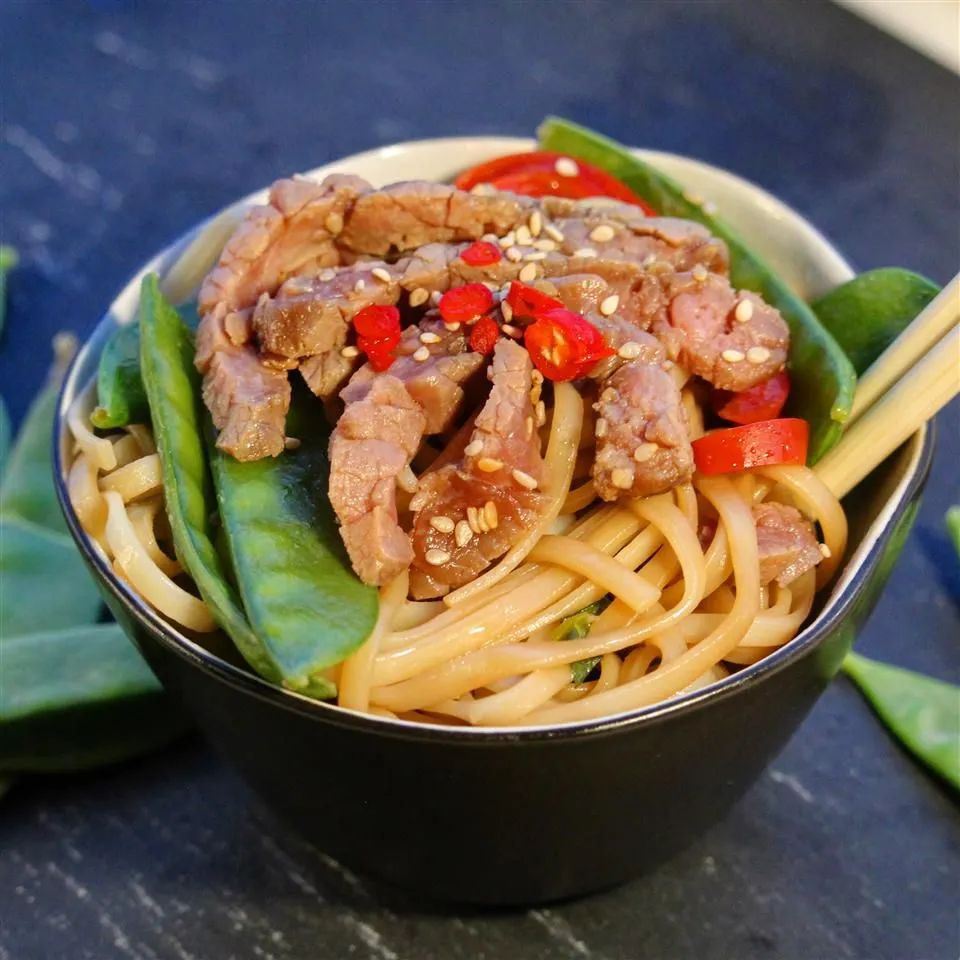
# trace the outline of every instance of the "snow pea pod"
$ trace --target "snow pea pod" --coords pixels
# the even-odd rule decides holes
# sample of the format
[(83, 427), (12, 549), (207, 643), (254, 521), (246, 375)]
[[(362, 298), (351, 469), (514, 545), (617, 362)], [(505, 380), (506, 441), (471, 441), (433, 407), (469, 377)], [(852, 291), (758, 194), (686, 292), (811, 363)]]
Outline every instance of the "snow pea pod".
[(216, 448), (212, 430), (208, 432), (208, 446), (221, 518), (244, 607), (255, 631), (282, 669), (286, 686), (318, 696), (332, 696), (336, 689), (322, 676), (322, 669), (341, 661), (362, 644), (377, 621), (378, 591), (361, 583), (350, 568), (327, 496), (328, 476), (327, 448), (329, 432), (318, 402), (303, 389), (295, 393), (286, 428), (299, 440), (299, 445), (274, 458), (242, 463)]
[(727, 243), (730, 253), (730, 279), (736, 287), (753, 290), (778, 309), (790, 327), (791, 337), (790, 359), (791, 389), (788, 414), (806, 419), (810, 426), (809, 462), (814, 463), (838, 442), (852, 405), (856, 379), (855, 370), (841, 348), (812, 311), (730, 227), (689, 199), (680, 185), (611, 140), (565, 120), (550, 117), (539, 127), (538, 134), (542, 148), (583, 158), (613, 174), (661, 214), (698, 221)]
[(252, 668), (266, 678), (275, 681), (282, 680), (282, 670), (250, 628), (228, 576), (228, 572), (215, 547), (213, 523), (216, 501), (204, 449), (199, 377), (193, 364), (194, 348), (191, 332), (160, 293), (156, 275), (149, 275), (143, 279), (140, 302), (141, 370), (150, 408), (163, 477), (167, 512), (178, 557), (193, 579), (216, 621), (226, 632)]
[(955, 788), (960, 790), (960, 687), (907, 670), (874, 661), (852, 652), (844, 660), (843, 669), (855, 683), (893, 734), (918, 759)]
[(840, 345), (851, 361), (858, 375), (863, 373), (937, 295), (941, 288), (925, 277), (901, 268), (881, 268), (863, 273), (836, 288), (813, 303), (814, 312)]
[(3, 640), (3, 670), (0, 674), (0, 774), (30, 772), (73, 771), (115, 762), (156, 749), (183, 733), (188, 728), (183, 718), (172, 709), (159, 684), (117, 624), (99, 624), (12, 637)]
[(98, 405), (90, 416), (94, 426), (101, 429), (109, 429), (149, 420), (149, 408), (140, 369), (140, 337), (138, 324), (128, 324), (117, 328), (106, 344), (100, 358), (98, 370)]

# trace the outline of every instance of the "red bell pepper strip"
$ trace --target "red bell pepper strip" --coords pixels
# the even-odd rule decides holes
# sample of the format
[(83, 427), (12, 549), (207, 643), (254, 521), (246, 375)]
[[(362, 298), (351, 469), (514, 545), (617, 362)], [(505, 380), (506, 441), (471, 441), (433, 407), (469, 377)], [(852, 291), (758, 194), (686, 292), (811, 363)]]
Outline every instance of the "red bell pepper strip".
[(606, 344), (600, 331), (582, 316), (561, 307), (541, 312), (533, 324), (525, 329), (524, 342), (533, 363), (546, 378), (555, 381), (568, 381), (585, 376), (601, 359), (613, 355), (614, 351)]
[(504, 156), (478, 165), (460, 174), (454, 182), (458, 188), (468, 190), (479, 184), (487, 183), (498, 189), (530, 196), (554, 195), (576, 199), (593, 196), (607, 196), (638, 206), (649, 215), (654, 215), (654, 210), (618, 179), (596, 166), (563, 154), (546, 151), (535, 151)]
[(733, 393), (719, 390), (714, 396), (714, 409), (722, 419), (738, 424), (746, 424), (778, 418), (789, 396), (790, 386), (789, 374), (782, 371), (744, 391)]
[(783, 418), (756, 422), (731, 428), (716, 430), (694, 441), (692, 445), (696, 468), (703, 474), (712, 475), (739, 472), (750, 468), (783, 464), (805, 464), (807, 456), (809, 429), (807, 421), (796, 418)]

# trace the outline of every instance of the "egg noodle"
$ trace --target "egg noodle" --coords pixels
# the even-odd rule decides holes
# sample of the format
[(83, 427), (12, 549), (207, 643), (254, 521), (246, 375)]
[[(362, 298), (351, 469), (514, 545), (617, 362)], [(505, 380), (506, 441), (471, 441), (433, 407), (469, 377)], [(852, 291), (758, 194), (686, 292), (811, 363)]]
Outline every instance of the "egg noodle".
[[(781, 466), (725, 476), (700, 476), (668, 493), (610, 504), (598, 499), (589, 480), (594, 416), (571, 383), (556, 383), (548, 413), (544, 488), (550, 502), (541, 520), (487, 572), (438, 601), (408, 601), (406, 573), (381, 589), (379, 618), (366, 643), (329, 674), (338, 684), (338, 705), (355, 711), (431, 723), (488, 726), (553, 724), (597, 718), (650, 705), (720, 680), (738, 667), (759, 661), (794, 637), (810, 613), (816, 589), (830, 579), (846, 547), (847, 525), (841, 505), (818, 477), (804, 466)], [(164, 510), (160, 464), (149, 426), (131, 425), (108, 436), (97, 436), (89, 425), (91, 402), (82, 396), (69, 411), (68, 423), (75, 445), (68, 480), (69, 498), (85, 532), (107, 555), (116, 574), (174, 624), (201, 633), (217, 629), (211, 614), (176, 561)], [(760, 584), (757, 538), (751, 507), (764, 500), (791, 504), (819, 524), (825, 560), (786, 587)], [(613, 598), (590, 623), (588, 635), (565, 639), (565, 619), (603, 598)], [(691, 389), (682, 391), (694, 438), (702, 432), (702, 417)], [(577, 683), (570, 664), (599, 657), (587, 679)], [(698, 535), (702, 529), (715, 530), (706, 548)]]

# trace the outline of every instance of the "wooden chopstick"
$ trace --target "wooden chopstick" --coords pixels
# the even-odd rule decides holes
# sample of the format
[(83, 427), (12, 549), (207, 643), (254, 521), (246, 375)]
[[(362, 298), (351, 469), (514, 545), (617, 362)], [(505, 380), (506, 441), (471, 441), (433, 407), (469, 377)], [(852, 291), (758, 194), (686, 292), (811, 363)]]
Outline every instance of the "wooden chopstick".
[(941, 291), (936, 297), (868, 369), (858, 384), (848, 424), (848, 428), (901, 377), (960, 320), (960, 274), (957, 274)]
[[(843, 497), (859, 483), (902, 443), (960, 392), (960, 327), (954, 322), (951, 330), (902, 377), (887, 390), (844, 434), (840, 442), (813, 468), (821, 480), (839, 497)], [(922, 313), (914, 323), (925, 322)], [(909, 327), (903, 334), (909, 338)], [(934, 306), (936, 299), (927, 309)]]

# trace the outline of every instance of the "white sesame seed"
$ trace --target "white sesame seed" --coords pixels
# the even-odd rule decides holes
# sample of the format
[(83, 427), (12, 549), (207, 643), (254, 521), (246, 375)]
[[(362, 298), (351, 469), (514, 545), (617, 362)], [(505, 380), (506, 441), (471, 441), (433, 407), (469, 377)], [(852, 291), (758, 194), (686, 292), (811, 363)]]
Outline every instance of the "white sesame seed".
[(334, 235), (339, 234), (343, 229), (344, 223), (342, 215), (336, 212), (332, 212), (325, 218), (324, 225), (328, 232)]
[(537, 425), (542, 427), (546, 422), (545, 402), (541, 400), (536, 405), (535, 411), (536, 415)]
[(757, 365), (767, 362), (770, 358), (771, 354), (767, 348), (760, 346), (753, 346), (747, 350), (746, 358), (749, 363)]
[(472, 539), (473, 532), (468, 522), (462, 520), (456, 523), (454, 536), (457, 547), (462, 548)]
[(536, 278), (538, 274), (536, 265), (533, 263), (528, 263), (519, 271), (518, 278), (521, 282), (528, 283), (532, 282)]
[(596, 250), (587, 246), (586, 248), (581, 248), (575, 251), (573, 255), (574, 257), (583, 258), (595, 258), (597, 254)]
[(511, 324), (503, 323), (501, 327), (502, 332), (508, 336), (514, 338), (519, 338), (522, 334), (523, 331), (519, 328)]
[(513, 310), (509, 303), (505, 301), (501, 301), (500, 307), (503, 318), (504, 321), (508, 323), (513, 319)]
[(425, 344), (432, 344), (439, 343), (441, 339), (439, 335), (431, 331), (424, 331), (419, 336), (420, 341)]
[(735, 318), (737, 322), (744, 323), (749, 322), (753, 315), (754, 309), (752, 301), (745, 299), (741, 299), (737, 304), (734, 313)]
[(825, 559), (829, 559), (832, 555), (832, 552), (829, 547), (826, 543), (819, 543), (819, 549), (821, 554)]
[(668, 359), (664, 361), (661, 365), (661, 367), (664, 371), (668, 371), (673, 369), (674, 365), (673, 361)]
[(392, 277), (388, 270), (381, 267), (377, 267), (371, 270), (372, 276), (382, 282), (387, 283), (392, 282)]
[(521, 486), (529, 490), (537, 489), (538, 484), (536, 479), (527, 473), (518, 469), (514, 469), (511, 474), (513, 479)]
[(601, 417), (596, 420), (594, 430), (596, 438), (602, 438), (607, 435), (608, 425), (607, 420)]
[(425, 559), (427, 563), (433, 566), (440, 566), (445, 564), (450, 561), (451, 556), (449, 552), (439, 549), (434, 548), (427, 551), (425, 555)]
[(464, 454), (468, 456), (475, 456), (482, 452), (483, 446), (482, 441), (478, 439), (467, 444), (464, 449)]
[(547, 254), (544, 251), (534, 251), (524, 255), (524, 260), (530, 262), (537, 262), (546, 259)]
[(467, 523), (472, 533), (477, 534), (481, 534), (481, 528), (479, 524), (477, 507), (472, 506), (468, 506), (466, 511), (467, 515)]
[(528, 223), (530, 232), (534, 237), (538, 236), (541, 232), (543, 224), (541, 213), (536, 209), (530, 216)]
[(417, 512), (425, 506), (429, 496), (424, 492), (421, 493), (418, 493), (411, 498), (409, 505), (411, 512)]
[(364, 290), (366, 284), (363, 279), (358, 279), (354, 285), (354, 289), (356, 292), (360, 292)]
[(717, 204), (711, 201), (707, 201), (702, 204), (702, 208), (703, 212), (707, 214), (712, 216), (718, 212)]
[(483, 472), (491, 473), (498, 471), (503, 468), (503, 462), (495, 458), (483, 457), (477, 461), (477, 468)]
[(556, 248), (556, 243), (554, 240), (547, 238), (542, 238), (534, 241), (532, 245), (535, 249), (546, 252), (553, 252)]
[(565, 177), (575, 177), (579, 175), (580, 170), (578, 164), (572, 158), (566, 157), (559, 157), (556, 161), (554, 167), (558, 174)]
[(430, 294), (430, 301), (432, 305), (438, 305), (443, 295), (442, 291), (436, 290)]
[(328, 282), (334, 279), (336, 275), (336, 271), (327, 267), (318, 274), (318, 278), (323, 282)]
[(529, 440), (532, 436), (534, 428), (534, 422), (533, 417), (528, 416), (525, 421), (525, 438)]
[(547, 223), (543, 227), (543, 232), (551, 239), (557, 243), (562, 243), (565, 239), (564, 235), (555, 225)]
[(481, 240), (484, 242), (493, 243), (497, 243), (499, 239), (496, 234), (490, 233), (486, 233), (482, 235)]
[(627, 341), (619, 347), (617, 352), (618, 356), (623, 359), (628, 360), (637, 359), (642, 351), (641, 345), (634, 341)]
[(490, 529), (484, 510), (481, 506), (476, 509), (476, 523), (480, 533), (488, 533)]
[(516, 235), (514, 231), (511, 231), (498, 240), (498, 242), (501, 248), (506, 249), (513, 246), (516, 242)]
[(490, 529), (496, 529), (498, 525), (498, 513), (496, 505), (493, 501), (487, 501), (483, 508), (486, 521)]
[(430, 358), (430, 349), (425, 345), (418, 348), (412, 355), (414, 360), (418, 362), (423, 362)]
[(601, 224), (593, 229), (589, 235), (591, 241), (599, 243), (606, 242), (612, 239), (615, 235), (615, 230), (609, 224)]
[(433, 516), (430, 521), (430, 525), (439, 532), (444, 533), (449, 533), (453, 532), (455, 528), (455, 524), (453, 520), (446, 516)]
[(625, 468), (616, 468), (611, 472), (610, 479), (613, 486), (619, 489), (627, 490), (631, 488), (633, 484), (633, 471)]
[(516, 246), (511, 246), (505, 251), (505, 255), (508, 260), (512, 262), (518, 262), (522, 260), (523, 256), (522, 252)]
[(516, 229), (516, 243), (520, 245), (530, 245), (532, 241), (531, 231), (527, 226), (522, 225)]
[(411, 494), (415, 493), (418, 488), (418, 479), (408, 463), (400, 472), (397, 476), (397, 485), (402, 489)]
[(284, 441), (284, 448), (289, 451), (298, 449), (301, 445), (301, 441), (299, 438), (291, 437), (286, 437)]
[(650, 442), (646, 442), (641, 444), (634, 450), (633, 459), (639, 463), (645, 462), (651, 459), (658, 451), (658, 444)]
[(456, 321), (454, 322), (444, 322), (444, 328), (449, 332), (455, 332), (460, 329), (461, 323)]
[(542, 385), (544, 378), (542, 373), (538, 370), (534, 369), (531, 373), (531, 382), (536, 386)]
[(342, 357), (351, 358), (358, 356), (360, 351), (356, 346), (348, 345), (342, 348), (340, 352)]
[(720, 354), (723, 360), (729, 363), (737, 363), (743, 361), (745, 358), (745, 354), (741, 351), (734, 349), (726, 349)]
[(610, 316), (615, 313), (619, 305), (619, 296), (614, 294), (605, 298), (600, 304), (599, 308), (602, 315), (606, 316)]
[(421, 305), (429, 299), (430, 293), (425, 288), (417, 287), (409, 294), (409, 303), (411, 307), (416, 307)]
[(608, 387), (600, 394), (600, 401), (604, 403), (614, 403), (618, 398), (618, 393), (614, 388)]
[(701, 263), (697, 263), (692, 270), (692, 275), (695, 280), (702, 282), (707, 278), (708, 272), (705, 266)]

